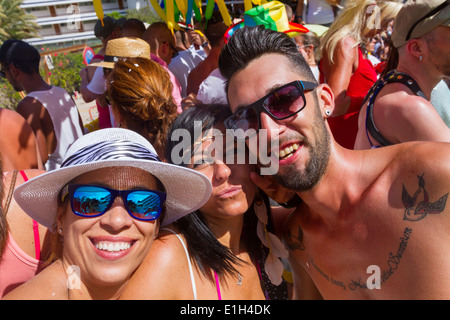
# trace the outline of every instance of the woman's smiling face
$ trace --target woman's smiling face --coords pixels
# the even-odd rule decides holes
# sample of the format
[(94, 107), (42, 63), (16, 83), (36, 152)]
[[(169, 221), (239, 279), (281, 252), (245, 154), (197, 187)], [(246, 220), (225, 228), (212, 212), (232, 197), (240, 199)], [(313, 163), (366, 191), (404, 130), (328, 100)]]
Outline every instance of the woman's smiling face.
[[(97, 286), (115, 286), (125, 284), (144, 258), (157, 234), (159, 226), (159, 220), (147, 221), (139, 221), (130, 216), (125, 208), (121, 197), (117, 197), (109, 210), (100, 216), (92, 218), (86, 218), (75, 215), (72, 211), (67, 196), (64, 204), (58, 210), (58, 229), (62, 228), (63, 246), (63, 262), (66, 268), (71, 265), (79, 266), (81, 279), (88, 287)], [(149, 173), (137, 168), (127, 167), (113, 167), (95, 170), (81, 175), (71, 182), (75, 184), (89, 184), (105, 186), (117, 190), (144, 189), (163, 191), (159, 180)]]

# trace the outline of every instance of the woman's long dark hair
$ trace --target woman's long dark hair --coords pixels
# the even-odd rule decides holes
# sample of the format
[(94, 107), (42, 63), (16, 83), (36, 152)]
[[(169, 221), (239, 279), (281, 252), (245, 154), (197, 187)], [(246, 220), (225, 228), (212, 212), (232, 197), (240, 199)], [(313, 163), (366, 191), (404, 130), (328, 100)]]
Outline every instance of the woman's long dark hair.
[[(237, 273), (235, 266), (243, 262), (238, 258), (227, 248), (220, 243), (208, 227), (202, 214), (198, 210), (174, 222), (186, 239), (189, 252), (197, 264), (204, 275), (212, 281), (214, 280), (211, 269), (221, 276), (227, 273)], [(184, 129), (188, 131), (191, 139), (190, 144), (192, 151), (194, 143), (201, 137), (195, 136), (194, 121), (201, 121), (202, 125), (202, 133), (223, 122), (231, 114), (227, 105), (200, 105), (184, 111), (175, 121), (169, 134), (166, 157), (169, 163), (174, 163), (172, 156), (172, 151), (179, 141), (171, 141), (171, 136), (174, 131), (178, 129)], [(256, 233), (257, 225), (258, 221), (252, 204), (244, 215), (244, 224), (242, 234), (243, 239), (250, 256), (253, 261), (260, 260), (263, 254), (262, 245)], [(264, 199), (268, 211), (270, 207), (269, 201), (266, 195), (260, 192), (260, 196)], [(181, 164), (180, 165), (187, 166), (187, 164)]]
[(382, 78), (389, 72), (397, 68), (399, 61), (399, 53), (397, 48), (395, 48), (391, 40), (387, 45), (389, 45), (389, 52), (387, 60), (385, 69), (381, 72), (380, 77), (381, 78)]

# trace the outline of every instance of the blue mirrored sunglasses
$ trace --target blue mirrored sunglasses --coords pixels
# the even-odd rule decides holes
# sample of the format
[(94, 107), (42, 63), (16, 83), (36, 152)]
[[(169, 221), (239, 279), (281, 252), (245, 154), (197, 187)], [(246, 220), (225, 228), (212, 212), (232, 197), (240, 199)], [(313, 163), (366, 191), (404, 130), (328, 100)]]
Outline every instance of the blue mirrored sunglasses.
[(97, 217), (103, 214), (109, 210), (118, 195), (122, 198), (125, 208), (130, 215), (137, 220), (146, 221), (156, 220), (160, 216), (166, 197), (166, 193), (158, 191), (145, 189), (127, 190), (117, 190), (101, 186), (81, 184), (71, 184), (65, 186), (62, 193), (62, 201), (68, 194), (70, 199), (70, 203), (72, 210), (76, 215), (84, 217)]

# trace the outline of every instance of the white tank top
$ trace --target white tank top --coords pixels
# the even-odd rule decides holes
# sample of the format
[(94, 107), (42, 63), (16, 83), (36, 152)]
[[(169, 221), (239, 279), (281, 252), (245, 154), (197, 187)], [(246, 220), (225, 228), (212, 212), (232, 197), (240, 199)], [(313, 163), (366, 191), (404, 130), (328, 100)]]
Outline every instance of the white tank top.
[(40, 102), (47, 110), (51, 118), (57, 142), (55, 151), (49, 155), (48, 160), (45, 165), (45, 170), (50, 171), (59, 168), (62, 162), (62, 158), (72, 143), (83, 135), (79, 120), (79, 113), (76, 105), (68, 93), (64, 89), (53, 86), (50, 90), (30, 92), (27, 96), (34, 98)]
[(310, 0), (308, 3), (308, 9), (306, 13), (306, 19), (305, 21), (309, 24), (325, 24), (332, 23), (335, 19), (333, 11), (332, 6), (324, 0)]

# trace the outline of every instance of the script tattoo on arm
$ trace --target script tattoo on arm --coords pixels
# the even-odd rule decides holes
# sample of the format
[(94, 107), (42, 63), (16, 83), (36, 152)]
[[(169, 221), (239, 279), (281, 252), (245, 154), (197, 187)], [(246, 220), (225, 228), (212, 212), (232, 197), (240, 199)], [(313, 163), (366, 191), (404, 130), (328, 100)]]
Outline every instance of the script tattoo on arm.
[(297, 235), (294, 235), (291, 231), (291, 229), (288, 230), (286, 245), (290, 251), (298, 250), (303, 251), (305, 250), (305, 247), (303, 243), (303, 232), (300, 226), (298, 226), (298, 228)]
[(412, 197), (406, 189), (406, 188), (402, 183), (402, 201), (406, 208), (404, 214), (403, 220), (414, 221), (418, 221), (423, 219), (429, 214), (439, 214), (443, 212), (445, 208), (447, 199), (449, 193), (442, 196), (435, 202), (430, 202), (428, 193), (425, 188), (425, 181), (422, 174), (421, 176), (417, 176), (419, 181), (418, 182), (419, 186)]

